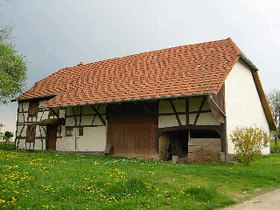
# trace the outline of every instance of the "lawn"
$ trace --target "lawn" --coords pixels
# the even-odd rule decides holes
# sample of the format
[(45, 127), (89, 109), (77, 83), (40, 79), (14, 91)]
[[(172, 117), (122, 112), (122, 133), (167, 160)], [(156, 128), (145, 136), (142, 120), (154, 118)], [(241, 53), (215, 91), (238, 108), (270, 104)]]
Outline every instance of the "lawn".
[(246, 167), (241, 164), (230, 166), (216, 163), (206, 164), (175, 164), (160, 162), (92, 155), (88, 154), (76, 154), (45, 152), (18, 152), (1, 148), (0, 153), (0, 209), (213, 209), (226, 206), (243, 200), (257, 194), (280, 187), (280, 155), (275, 154), (267, 157), (257, 158), (251, 166)]

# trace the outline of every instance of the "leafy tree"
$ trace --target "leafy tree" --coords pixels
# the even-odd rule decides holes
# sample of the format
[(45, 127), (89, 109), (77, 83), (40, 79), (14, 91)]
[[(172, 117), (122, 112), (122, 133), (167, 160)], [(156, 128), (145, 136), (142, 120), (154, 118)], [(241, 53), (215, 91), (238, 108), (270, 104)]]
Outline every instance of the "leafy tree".
[(11, 36), (11, 27), (5, 26), (0, 28), (0, 104), (9, 102), (11, 99), (21, 92), (25, 82), (26, 78), (26, 73), (27, 69), (25, 61), (23, 56), (18, 54), (17, 49), (16, 51), (15, 46), (8, 42)]
[(2, 129), (4, 125), (0, 123), (0, 140), (4, 139), (3, 138), (3, 134), (4, 135), (2, 131)]
[(274, 132), (274, 135), (275, 145), (277, 145), (277, 140), (280, 139), (280, 106), (280, 91), (278, 90), (273, 90), (267, 94), (268, 96), (269, 102), (272, 112), (274, 116), (274, 119), (278, 126), (276, 132)]
[(234, 145), (237, 155), (241, 157), (246, 165), (249, 165), (252, 160), (253, 155), (260, 155), (261, 153), (262, 148), (268, 144), (269, 138), (267, 134), (260, 128), (246, 127), (239, 127), (241, 128), (236, 128), (230, 135), (230, 137)]
[(5, 142), (5, 149), (8, 142), (9, 142), (14, 135), (12, 132), (8, 131), (7, 130), (4, 134), (3, 139)]

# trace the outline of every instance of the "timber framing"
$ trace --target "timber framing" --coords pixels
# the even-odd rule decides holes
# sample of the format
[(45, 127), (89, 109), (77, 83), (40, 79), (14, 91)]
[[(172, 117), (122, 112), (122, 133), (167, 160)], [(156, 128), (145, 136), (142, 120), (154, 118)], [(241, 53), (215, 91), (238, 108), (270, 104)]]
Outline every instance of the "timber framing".
[(182, 126), (182, 124), (179, 116), (174, 105), (174, 104), (172, 100), (169, 100), (170, 103), (173, 111), (175, 115), (179, 125)]
[(199, 118), (201, 112), (206, 100), (206, 97), (203, 97), (203, 98), (198, 111), (196, 115), (195, 122), (194, 120), (194, 125), (196, 125)]
[(165, 132), (175, 131), (184, 130), (214, 130), (221, 134), (223, 127), (223, 125), (184, 125), (180, 126), (175, 126), (163, 128), (159, 128), (158, 131), (158, 136), (162, 135)]

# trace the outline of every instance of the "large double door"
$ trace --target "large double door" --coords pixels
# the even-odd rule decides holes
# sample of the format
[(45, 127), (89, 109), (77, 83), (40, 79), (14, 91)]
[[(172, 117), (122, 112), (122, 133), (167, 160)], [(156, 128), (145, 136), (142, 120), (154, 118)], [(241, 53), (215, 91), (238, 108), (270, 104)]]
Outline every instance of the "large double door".
[(131, 156), (150, 156), (156, 154), (158, 145), (156, 136), (157, 128), (157, 103), (121, 103), (123, 104), (110, 105), (107, 110), (108, 116), (108, 139), (112, 147), (112, 154), (122, 156), (122, 155)]

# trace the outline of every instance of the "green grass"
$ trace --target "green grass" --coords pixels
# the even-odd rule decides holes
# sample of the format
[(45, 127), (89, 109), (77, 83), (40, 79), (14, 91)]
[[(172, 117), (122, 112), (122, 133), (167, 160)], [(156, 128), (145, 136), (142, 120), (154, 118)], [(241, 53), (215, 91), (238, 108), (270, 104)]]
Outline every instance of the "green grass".
[(14, 152), (11, 145), (7, 150), (0, 149), (0, 209), (213, 209), (223, 207), (245, 199), (260, 193), (280, 187), (280, 154), (275, 154), (267, 157), (257, 158), (248, 168), (241, 164), (230, 166), (219, 164), (195, 164), (187, 165), (150, 161), (83, 154), (56, 153), (50, 152)]

